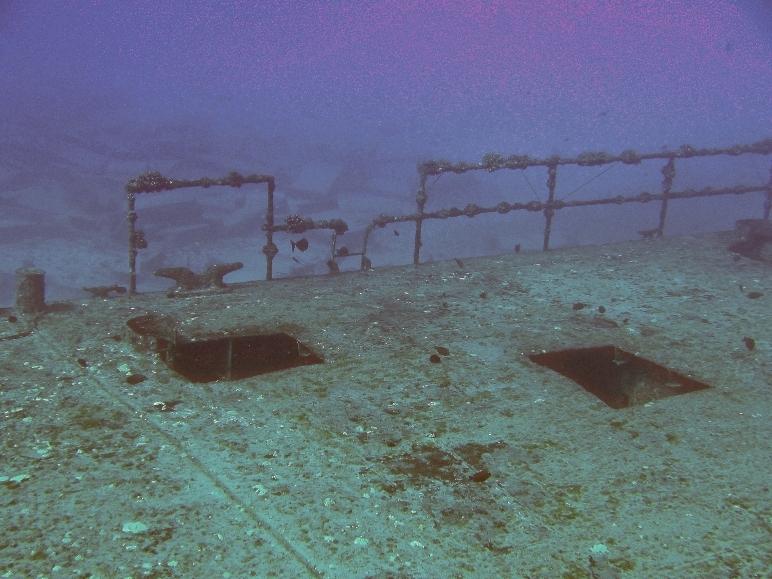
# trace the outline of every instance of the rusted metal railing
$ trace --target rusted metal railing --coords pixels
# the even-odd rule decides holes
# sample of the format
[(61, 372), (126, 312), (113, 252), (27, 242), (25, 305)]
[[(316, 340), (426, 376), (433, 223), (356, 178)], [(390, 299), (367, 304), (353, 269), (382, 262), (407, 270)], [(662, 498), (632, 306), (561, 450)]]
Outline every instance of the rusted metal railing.
[[(669, 200), (766, 192), (763, 215), (768, 220), (772, 203), (772, 167), (767, 184), (737, 185), (733, 187), (672, 190), (676, 172), (675, 159), (719, 156), (772, 155), (772, 138), (755, 143), (724, 148), (711, 148), (699, 149), (685, 145), (676, 150), (642, 154), (629, 149), (617, 155), (600, 152), (589, 152), (570, 158), (556, 156), (545, 158), (513, 155), (509, 156), (493, 153), (484, 156), (482, 161), (474, 163), (461, 162), (455, 163), (443, 160), (425, 162), (418, 166), (419, 186), (416, 196), (417, 211), (413, 214), (392, 216), (383, 214), (373, 219), (366, 229), (361, 268), (366, 269), (370, 263), (367, 257), (367, 245), (372, 231), (392, 223), (415, 222), (415, 235), (413, 251), (413, 264), (419, 265), (423, 222), (427, 220), (452, 218), (464, 216), (471, 217), (487, 213), (505, 214), (514, 211), (540, 212), (544, 215), (543, 250), (549, 249), (553, 218), (557, 210), (573, 207), (660, 201), (659, 221), (656, 227), (638, 232), (645, 237), (662, 237), (666, 221)], [(475, 171), (524, 170), (531, 167), (547, 167), (547, 200), (522, 203), (502, 201), (494, 206), (484, 207), (471, 203), (462, 208), (454, 207), (432, 211), (425, 211), (429, 195), (427, 183), (430, 177), (446, 174), (459, 174)], [(638, 166), (641, 162), (656, 159), (666, 160), (661, 172), (663, 177), (661, 192), (655, 193), (645, 191), (636, 195), (605, 197), (569, 201), (556, 198), (557, 171), (560, 166), (592, 167), (619, 163)]]
[[(205, 188), (220, 186), (239, 188), (247, 184), (267, 184), (267, 203), (264, 223), (262, 229), (265, 233), (266, 241), (261, 250), (266, 259), (266, 280), (273, 280), (273, 261), (279, 250), (272, 240), (275, 232), (301, 233), (308, 230), (319, 229), (331, 229), (336, 234), (343, 234), (348, 228), (347, 224), (340, 219), (326, 220), (315, 220), (297, 215), (288, 216), (283, 224), (276, 225), (274, 203), (275, 181), (274, 176), (263, 174), (253, 174), (245, 176), (233, 171), (221, 179), (202, 178), (195, 180), (181, 180), (168, 178), (157, 172), (148, 172), (132, 179), (126, 184), (129, 261), (129, 295), (135, 294), (137, 282), (136, 263), (139, 251), (149, 246), (144, 231), (136, 228), (138, 216), (136, 208), (136, 195), (142, 193), (155, 193), (193, 187)], [(330, 267), (335, 265), (334, 259)]]
[[(230, 173), (227, 177), (219, 179), (204, 178), (196, 180), (180, 180), (168, 178), (157, 172), (147, 172), (129, 181), (126, 186), (129, 259), (129, 287), (128, 292), (131, 296), (136, 293), (137, 278), (136, 269), (137, 252), (148, 247), (148, 243), (144, 231), (136, 228), (138, 216), (136, 209), (136, 195), (142, 193), (156, 193), (184, 188), (222, 186), (238, 188), (246, 184), (267, 184), (267, 204), (266, 219), (273, 225), (275, 180), (273, 176), (256, 174), (245, 176), (235, 172)], [(278, 251), (273, 243), (272, 238), (273, 229), (269, 227), (266, 231), (266, 244), (263, 248), (263, 252), (266, 256), (266, 278), (271, 280), (273, 258)]]
[[(556, 156), (545, 158), (513, 155), (487, 154), (480, 162), (472, 163), (440, 160), (425, 162), (418, 166), (419, 186), (416, 196), (416, 213), (401, 215), (381, 214), (373, 219), (366, 228), (361, 252), (351, 252), (346, 248), (336, 249), (337, 238), (348, 230), (348, 224), (341, 219), (315, 220), (297, 215), (290, 215), (277, 225), (274, 204), (275, 179), (272, 175), (254, 174), (246, 176), (233, 172), (221, 179), (175, 180), (150, 171), (130, 180), (126, 186), (129, 245), (129, 295), (136, 292), (136, 263), (138, 252), (148, 246), (144, 232), (137, 228), (136, 194), (153, 193), (183, 188), (223, 186), (237, 188), (247, 184), (267, 184), (267, 203), (263, 230), (267, 239), (261, 250), (266, 260), (266, 280), (273, 280), (273, 261), (279, 250), (272, 240), (275, 232), (297, 234), (316, 229), (328, 229), (332, 231), (330, 254), (327, 264), (330, 272), (338, 272), (337, 258), (360, 255), (360, 270), (370, 269), (371, 263), (367, 255), (368, 245), (372, 232), (389, 224), (411, 222), (415, 224), (413, 263), (419, 265), (423, 221), (461, 217), (472, 217), (489, 213), (506, 214), (515, 211), (540, 212), (544, 218), (542, 250), (549, 250), (553, 219), (558, 210), (574, 207), (635, 203), (661, 202), (657, 226), (638, 233), (645, 237), (661, 237), (665, 228), (669, 200), (748, 194), (761, 192), (766, 193), (762, 218), (769, 219), (772, 206), (772, 166), (767, 184), (739, 184), (732, 187), (672, 190), (676, 172), (676, 160), (703, 157), (754, 155), (772, 155), (772, 138), (755, 143), (724, 148), (697, 149), (686, 144), (675, 150), (641, 154), (629, 149), (617, 155), (600, 152), (591, 152), (568, 158)], [(546, 167), (547, 198), (543, 201), (515, 202), (503, 201), (487, 207), (469, 203), (464, 208), (452, 207), (429, 211), (425, 210), (429, 195), (427, 183), (430, 177), (479, 171), (524, 170), (533, 167)], [(556, 192), (558, 168), (562, 166), (594, 167), (614, 164), (637, 165), (649, 160), (664, 160), (661, 191), (587, 199), (558, 199)]]

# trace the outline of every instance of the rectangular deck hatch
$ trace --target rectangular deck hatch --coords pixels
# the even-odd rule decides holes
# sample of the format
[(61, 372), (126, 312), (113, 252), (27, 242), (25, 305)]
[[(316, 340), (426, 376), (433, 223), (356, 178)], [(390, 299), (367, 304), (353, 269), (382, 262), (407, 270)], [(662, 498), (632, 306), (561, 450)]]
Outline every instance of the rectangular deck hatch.
[(285, 333), (227, 337), (177, 343), (168, 362), (173, 369), (193, 382), (206, 382), (222, 379), (239, 379), (308, 364), (319, 363), (323, 360), (296, 339)]
[(176, 321), (166, 316), (151, 315), (132, 318), (127, 325), (133, 332), (132, 341), (139, 350), (156, 352), (169, 367), (192, 382), (209, 382), (219, 380), (235, 380), (294, 367), (324, 362), (323, 358), (293, 336), (283, 332), (264, 334), (217, 334), (210, 336), (183, 337), (176, 330)]
[(642, 405), (650, 401), (709, 388), (709, 385), (674, 371), (647, 359), (610, 345), (598, 347), (570, 349), (530, 355), (532, 361), (551, 369), (574, 381), (612, 408), (619, 409), (637, 405)]

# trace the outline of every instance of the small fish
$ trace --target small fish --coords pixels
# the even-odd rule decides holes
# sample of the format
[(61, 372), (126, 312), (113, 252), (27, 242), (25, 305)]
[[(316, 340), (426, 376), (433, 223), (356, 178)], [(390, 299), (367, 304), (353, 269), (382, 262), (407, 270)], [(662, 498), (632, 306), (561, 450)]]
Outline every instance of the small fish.
[(180, 400), (170, 400), (168, 401), (158, 401), (153, 403), (152, 409), (159, 412), (175, 412), (176, 406), (183, 402)]
[(398, 230), (394, 229), (393, 232), (394, 236), (398, 236), (400, 235)]
[(292, 260), (297, 263), (299, 264), (302, 263), (297, 257), (293, 256), (292, 255)]
[(309, 246), (309, 241), (305, 238), (301, 238), (299, 241), (290, 240), (292, 252), (294, 252), (296, 248), (301, 252), (305, 252)]

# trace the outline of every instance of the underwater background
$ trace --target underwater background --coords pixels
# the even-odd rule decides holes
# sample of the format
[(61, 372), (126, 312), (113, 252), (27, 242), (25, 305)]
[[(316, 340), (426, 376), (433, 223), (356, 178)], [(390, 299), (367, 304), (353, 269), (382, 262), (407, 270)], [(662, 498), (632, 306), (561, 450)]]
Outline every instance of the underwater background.
[[(413, 211), (418, 162), (434, 159), (475, 162), (488, 153), (573, 156), (588, 151), (671, 151), (686, 143), (698, 147), (722, 147), (762, 140), (772, 135), (772, 7), (768, 2), (717, 0), (695, 2), (428, 1), (328, 2), (4, 0), (0, 3), (0, 245), (0, 304), (12, 301), (15, 268), (33, 265), (46, 270), (49, 296), (80, 297), (83, 285), (126, 283), (125, 183), (142, 172), (156, 171), (173, 178), (222, 177), (232, 170), (276, 176), (278, 214), (345, 219), (351, 227), (344, 241), (356, 248), (365, 224), (378, 214)], [(262, 196), (214, 189), (203, 193), (169, 193), (140, 199), (140, 221), (150, 245), (140, 258), (141, 281), (150, 289), (156, 268), (180, 264), (199, 269), (216, 261), (240, 259), (246, 266), (229, 280), (261, 278), (260, 228), (265, 210)], [(431, 260), (540, 248), (540, 219), (518, 215), (430, 225), (422, 257)], [(464, 175), (452, 180), (438, 179), (428, 209), (470, 203), (546, 199), (545, 172), (531, 169), (510, 175)], [(563, 211), (552, 235), (555, 247), (633, 238), (655, 218), (657, 207), (636, 205), (610, 212)], [(660, 166), (631, 169), (617, 167), (560, 172), (558, 197), (599, 196), (659, 189)], [(760, 194), (673, 204), (667, 234), (731, 229), (736, 219), (760, 216)], [(678, 166), (679, 188), (735, 183), (765, 183), (769, 177), (768, 159), (751, 155), (727, 165), (720, 159), (695, 160)], [(276, 265), (278, 276), (323, 273), (326, 237), (310, 235), (308, 252), (299, 254), (283, 239)], [(409, 262), (409, 226), (376, 243), (374, 266)]]

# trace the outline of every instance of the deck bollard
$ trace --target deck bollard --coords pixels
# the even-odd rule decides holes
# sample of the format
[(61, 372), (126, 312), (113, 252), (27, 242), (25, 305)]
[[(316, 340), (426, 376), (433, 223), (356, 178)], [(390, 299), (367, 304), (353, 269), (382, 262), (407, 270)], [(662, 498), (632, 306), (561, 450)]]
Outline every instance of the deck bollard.
[(42, 313), (45, 309), (45, 272), (39, 268), (20, 268), (16, 270), (16, 306), (20, 312), (27, 314)]

